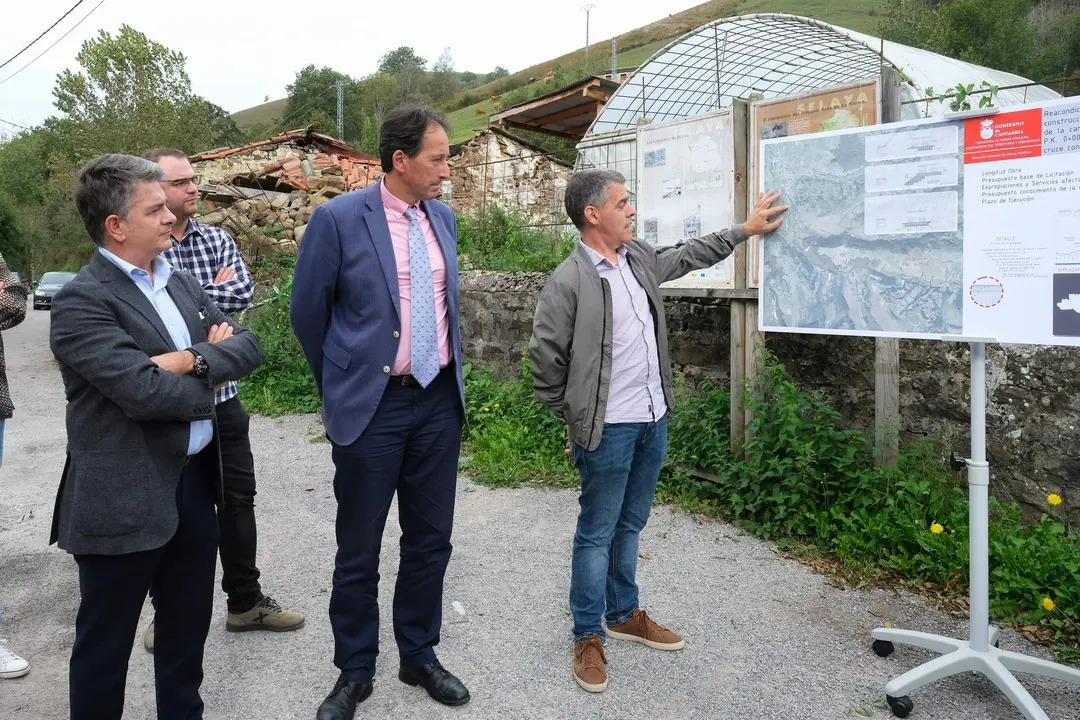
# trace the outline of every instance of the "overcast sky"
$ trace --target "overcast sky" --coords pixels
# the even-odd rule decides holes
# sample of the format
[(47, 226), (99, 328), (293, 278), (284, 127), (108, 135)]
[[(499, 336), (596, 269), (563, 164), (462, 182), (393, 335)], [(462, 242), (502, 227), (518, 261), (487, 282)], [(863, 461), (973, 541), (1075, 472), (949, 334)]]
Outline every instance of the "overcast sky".
[[(285, 87), (306, 64), (325, 65), (357, 77), (374, 72), (381, 54), (407, 44), (432, 63), (449, 46), (456, 69), (485, 73), (500, 65), (513, 72), (584, 46), (586, 0), (544, 0), (535, 6), (495, 0), (385, 2), (378, 0), (327, 4), (277, 0), (244, 1), (218, 0), (197, 11), (197, 3), (156, 3), (143, 0), (107, 0), (83, 22), (75, 26), (100, 0), (86, 0), (38, 43), (0, 70), (0, 119), (31, 127), (56, 112), (51, 93), (57, 73), (66, 68), (78, 68), (75, 58), (82, 43), (104, 29), (115, 34), (124, 23), (185, 56), (194, 91), (231, 112), (286, 95)], [(596, 0), (590, 14), (590, 39), (595, 43), (698, 4), (698, 0)], [(8, 59), (67, 11), (77, 0), (3, 0), (0, 63)], [(69, 35), (18, 75), (3, 82), (73, 27)], [(522, 20), (512, 19), (511, 11), (525, 7)]]

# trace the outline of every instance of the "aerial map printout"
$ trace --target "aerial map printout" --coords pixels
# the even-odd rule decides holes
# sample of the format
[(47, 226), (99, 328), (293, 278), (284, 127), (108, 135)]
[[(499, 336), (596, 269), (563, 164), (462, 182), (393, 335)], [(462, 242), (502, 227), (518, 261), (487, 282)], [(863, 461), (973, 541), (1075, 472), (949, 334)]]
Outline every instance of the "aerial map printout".
[(1005, 343), (1080, 345), (1080, 99), (1066, 98), (960, 118), (918, 120), (761, 142), (761, 189), (779, 189), (790, 208), (780, 229), (761, 242), (760, 330), (912, 338), (979, 336)]
[[(734, 167), (731, 115), (725, 112), (655, 125), (641, 125), (638, 130), (638, 159), (637, 236), (656, 247), (664, 247), (730, 227), (734, 221), (733, 205)], [(715, 266), (690, 273), (682, 278), (666, 283), (663, 287), (696, 287), (725, 288), (733, 285), (733, 257)]]
[[(752, 102), (750, 108), (751, 141), (750, 152), (754, 161), (750, 163), (749, 173), (754, 186), (759, 173), (760, 142), (766, 138), (787, 137), (876, 124), (880, 99), (879, 85), (877, 79), (869, 79), (862, 82), (811, 91), (803, 94)], [(758, 287), (760, 280), (760, 257), (759, 238), (755, 235), (747, 241), (747, 283), (749, 287)]]

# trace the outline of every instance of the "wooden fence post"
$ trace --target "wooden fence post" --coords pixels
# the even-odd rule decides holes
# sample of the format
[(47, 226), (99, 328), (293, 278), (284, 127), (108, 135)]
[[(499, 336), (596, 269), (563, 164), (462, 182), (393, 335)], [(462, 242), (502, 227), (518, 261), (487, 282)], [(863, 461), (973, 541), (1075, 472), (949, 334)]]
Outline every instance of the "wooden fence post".
[[(895, 338), (879, 338), (875, 338), (875, 454), (877, 466), (890, 468), (896, 466), (898, 460), (900, 419), (899, 402), (899, 340)], [(882, 94), (881, 123), (900, 121), (900, 74), (890, 66), (883, 66), (881, 76), (881, 90)]]
[[(730, 306), (730, 439), (733, 452), (740, 451), (745, 435), (746, 421), (744, 397), (747, 374), (747, 349), (746, 345), (748, 308), (754, 303), (748, 300), (732, 298)], [(745, 100), (734, 100), (731, 111), (734, 149), (734, 177), (733, 194), (735, 223), (743, 223), (747, 217), (748, 138), (749, 106)], [(733, 287), (738, 290), (747, 288), (746, 243), (740, 243), (735, 249), (733, 263)]]

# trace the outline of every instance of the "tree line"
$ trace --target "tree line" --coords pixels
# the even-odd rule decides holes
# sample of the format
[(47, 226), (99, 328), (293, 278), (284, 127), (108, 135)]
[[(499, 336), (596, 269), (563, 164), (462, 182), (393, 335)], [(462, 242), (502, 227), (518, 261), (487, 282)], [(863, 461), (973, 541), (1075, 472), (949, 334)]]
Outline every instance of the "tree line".
[(410, 47), (402, 46), (382, 55), (376, 72), (363, 78), (357, 78), (329, 67), (306, 66), (297, 73), (293, 83), (287, 86), (287, 102), (280, 118), (250, 127), (248, 131), (255, 135), (265, 135), (275, 128), (313, 127), (327, 133), (336, 134), (337, 103), (337, 84), (341, 82), (343, 90), (343, 123), (341, 139), (372, 155), (378, 155), (378, 127), (384, 113), (396, 105), (413, 102), (433, 105), (447, 108), (459, 94), (508, 75), (508, 71), (501, 66), (484, 75), (468, 72), (456, 72), (449, 47), (431, 66)]
[[(1080, 66), (1080, 3), (1076, 0), (888, 0), (881, 24), (881, 36), (889, 40), (990, 68), (1017, 74), (1036, 82), (1052, 84), (1055, 90), (1071, 95), (1077, 93), (1077, 71)], [(1073, 77), (1073, 82), (1053, 82), (1069, 77)]]
[[(115, 35), (103, 30), (82, 45), (74, 68), (58, 74), (52, 93), (58, 114), (29, 130), (0, 141), (0, 248), (10, 266), (29, 278), (54, 269), (78, 269), (93, 250), (74, 208), (72, 189), (75, 171), (87, 159), (105, 152), (139, 153), (151, 146), (174, 146), (191, 153), (262, 139), (283, 130), (309, 126), (336, 135), (337, 83), (343, 86), (343, 140), (370, 154), (377, 154), (378, 125), (385, 111), (401, 102), (425, 102), (452, 110), (474, 101), (493, 81), (505, 94), (504, 105), (527, 100), (533, 86), (516, 89), (505, 67), (483, 74), (456, 71), (448, 48), (432, 65), (406, 45), (384, 54), (375, 73), (358, 78), (331, 68), (308, 65), (295, 74), (282, 116), (241, 130), (228, 112), (194, 93), (185, 68), (187, 58), (124, 24)], [(1070, 77), (1072, 81), (1053, 84), (1054, 89), (1073, 95), (1080, 87), (1080, 0), (886, 0), (878, 34), (887, 39), (1047, 83)], [(594, 68), (554, 68), (551, 83), (571, 82)], [(550, 138), (530, 134), (527, 138), (556, 152), (573, 153)]]
[(192, 154), (264, 138), (287, 129), (310, 126), (335, 134), (337, 80), (344, 81), (344, 140), (369, 153), (377, 154), (377, 128), (383, 114), (392, 106), (409, 101), (443, 104), (461, 91), (509, 74), (503, 67), (485, 75), (455, 72), (448, 49), (429, 71), (426, 61), (406, 46), (383, 55), (377, 72), (360, 80), (327, 68), (304, 67), (290, 84), (286, 112), (272, 124), (240, 129), (228, 112), (194, 93), (186, 69), (186, 57), (125, 24), (114, 34), (103, 30), (83, 44), (76, 58), (77, 67), (58, 74), (52, 93), (58, 114), (24, 132), (0, 140), (0, 250), (11, 268), (30, 278), (50, 270), (80, 268), (93, 250), (73, 203), (74, 174), (86, 160), (106, 152), (138, 154), (154, 146), (176, 147)]

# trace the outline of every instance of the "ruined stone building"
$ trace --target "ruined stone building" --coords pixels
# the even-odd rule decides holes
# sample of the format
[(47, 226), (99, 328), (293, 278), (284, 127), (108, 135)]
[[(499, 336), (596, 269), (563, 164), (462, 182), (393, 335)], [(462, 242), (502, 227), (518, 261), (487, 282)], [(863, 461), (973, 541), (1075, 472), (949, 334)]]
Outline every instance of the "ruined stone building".
[(249, 263), (268, 253), (295, 252), (314, 208), (335, 196), (374, 184), (382, 174), (378, 158), (363, 153), (334, 138), (308, 130), (292, 130), (267, 139), (232, 148), (221, 148), (191, 156), (190, 160), (200, 179), (201, 213), (196, 219), (204, 223), (222, 226), (233, 234)]
[(451, 206), (457, 213), (477, 215), (490, 205), (522, 216), (528, 224), (546, 226), (570, 225), (563, 208), (563, 195), (572, 170), (571, 165), (495, 126), (477, 131), (471, 140), (451, 147), (451, 179), (447, 195)]

